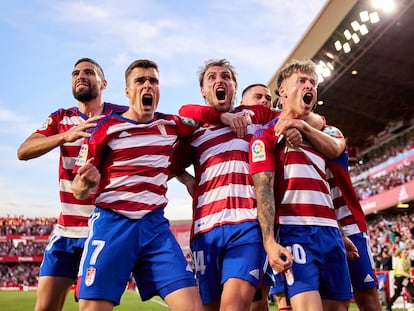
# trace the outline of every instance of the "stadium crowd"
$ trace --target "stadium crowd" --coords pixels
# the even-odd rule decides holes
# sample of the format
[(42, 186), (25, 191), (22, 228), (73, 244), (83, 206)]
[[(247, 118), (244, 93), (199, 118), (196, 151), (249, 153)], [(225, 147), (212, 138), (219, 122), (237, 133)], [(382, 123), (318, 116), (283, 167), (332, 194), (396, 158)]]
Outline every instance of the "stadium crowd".
[(398, 186), (409, 182), (414, 179), (414, 161), (404, 161), (404, 162), (385, 174), (380, 174), (369, 177), (371, 173), (377, 172), (386, 167), (401, 160), (408, 158), (414, 154), (414, 148), (413, 131), (409, 131), (407, 134), (398, 139), (392, 141), (387, 145), (377, 149), (367, 157), (365, 161), (362, 160), (350, 169), (350, 173), (354, 186), (355, 190), (360, 200), (364, 200), (370, 197), (384, 192)]
[(37, 280), (39, 272), (39, 267), (40, 263), (34, 264), (36, 263), (26, 263), (24, 264), (12, 263), (10, 264), (0, 264), (0, 272), (1, 276), (0, 283), (0, 287), (6, 287), (29, 286), (37, 286)]
[(25, 236), (50, 235), (57, 220), (56, 218), (47, 218), (43, 217), (39, 218), (28, 218), (22, 215), (20, 216), (9, 216), (4, 218), (0, 218), (0, 235), (21, 235)]

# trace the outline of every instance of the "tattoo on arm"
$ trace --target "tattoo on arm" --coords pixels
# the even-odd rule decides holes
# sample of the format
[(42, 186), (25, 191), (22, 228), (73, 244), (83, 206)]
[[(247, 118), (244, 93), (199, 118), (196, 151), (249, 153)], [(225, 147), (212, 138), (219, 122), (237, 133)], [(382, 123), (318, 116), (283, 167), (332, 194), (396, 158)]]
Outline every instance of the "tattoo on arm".
[(253, 174), (253, 179), (256, 193), (257, 205), (258, 221), (259, 221), (262, 233), (263, 241), (264, 242), (269, 239), (274, 239), (274, 233), (275, 209), (274, 184), (274, 180), (275, 172), (262, 172), (260, 173)]

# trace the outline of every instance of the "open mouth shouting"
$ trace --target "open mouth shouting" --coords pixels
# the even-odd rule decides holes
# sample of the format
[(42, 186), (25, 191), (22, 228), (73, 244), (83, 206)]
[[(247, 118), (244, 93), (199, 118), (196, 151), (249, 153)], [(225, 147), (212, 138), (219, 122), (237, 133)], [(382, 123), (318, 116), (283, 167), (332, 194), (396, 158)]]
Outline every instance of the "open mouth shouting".
[(308, 92), (304, 94), (303, 99), (303, 100), (306, 105), (310, 105), (312, 102), (314, 95), (310, 92)]
[(217, 99), (221, 101), (221, 100), (225, 100), (226, 96), (226, 93), (224, 88), (220, 87), (216, 89), (216, 95)]
[(153, 95), (151, 94), (144, 94), (142, 97), (142, 103), (144, 107), (152, 107), (153, 103)]

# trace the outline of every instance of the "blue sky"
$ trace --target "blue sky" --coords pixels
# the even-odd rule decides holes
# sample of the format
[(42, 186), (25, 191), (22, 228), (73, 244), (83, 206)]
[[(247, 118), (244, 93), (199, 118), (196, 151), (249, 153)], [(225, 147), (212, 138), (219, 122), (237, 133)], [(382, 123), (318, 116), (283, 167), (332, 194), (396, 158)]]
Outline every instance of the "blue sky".
[[(71, 72), (75, 61), (83, 56), (96, 59), (103, 67), (108, 84), (103, 96), (105, 101), (128, 105), (124, 92), (124, 70), (134, 59), (147, 58), (156, 61), (160, 68), (161, 99), (157, 110), (167, 113), (177, 113), (179, 107), (186, 103), (203, 103), (199, 92), (197, 72), (205, 60), (213, 58), (226, 58), (236, 67), (239, 80), (239, 95), (245, 86), (252, 83), (268, 83), (273, 75), (305, 33), (324, 5), (327, 0), (271, 0), (213, 0), (209, 1), (177, 0), (156, 0), (148, 1), (134, 0), (100, 1), (62, 0), (58, 1), (42, 0), (21, 0), (17, 1), (0, 1), (0, 34), (1, 40), (0, 59), (2, 71), (0, 78), (0, 216), (22, 214), (30, 217), (59, 215), (59, 206), (57, 176), (58, 150), (27, 162), (17, 160), (16, 151), (25, 138), (40, 126), (50, 113), (58, 109), (77, 105), (71, 94)], [(172, 220), (191, 219), (191, 200), (182, 185), (175, 181), (169, 181), (169, 205), (166, 210), (166, 216)]]

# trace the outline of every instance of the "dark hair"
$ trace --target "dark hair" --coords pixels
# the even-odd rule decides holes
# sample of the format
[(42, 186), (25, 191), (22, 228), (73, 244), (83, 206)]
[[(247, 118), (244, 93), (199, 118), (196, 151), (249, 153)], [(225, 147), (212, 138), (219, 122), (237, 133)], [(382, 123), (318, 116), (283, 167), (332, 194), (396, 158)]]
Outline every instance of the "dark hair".
[(204, 75), (209, 68), (215, 66), (224, 67), (228, 69), (231, 73), (233, 78), (233, 80), (235, 83), (235, 87), (237, 90), (237, 74), (234, 67), (231, 64), (228, 60), (224, 59), (211, 59), (206, 61), (199, 71), (199, 79), (200, 87), (204, 86), (203, 85), (204, 79)]
[(75, 62), (74, 67), (76, 67), (79, 63), (83, 62), (87, 62), (91, 63), (96, 67), (98, 75), (99, 75), (102, 80), (105, 80), (105, 76), (103, 70), (99, 64), (94, 60), (93, 59), (84, 57), (79, 59)]
[(316, 85), (318, 80), (318, 75), (316, 69), (316, 64), (311, 60), (293, 60), (284, 66), (283, 66), (279, 72), (277, 78), (277, 89), (275, 90), (275, 94), (279, 96), (279, 89), (283, 81), (288, 78), (293, 74), (297, 72), (299, 72), (313, 75), (315, 77)]
[(246, 87), (242, 92), (242, 98), (246, 92), (248, 92), (251, 88), (256, 87), (258, 86), (263, 87), (267, 89), (270, 88), (266, 85), (261, 83), (254, 83), (256, 84), (251, 84)]
[(159, 72), (158, 67), (158, 65), (153, 61), (145, 59), (140, 59), (132, 62), (128, 67), (125, 72), (125, 77), (126, 83), (128, 78), (128, 77), (133, 69), (136, 68), (153, 68), (158, 72)]

